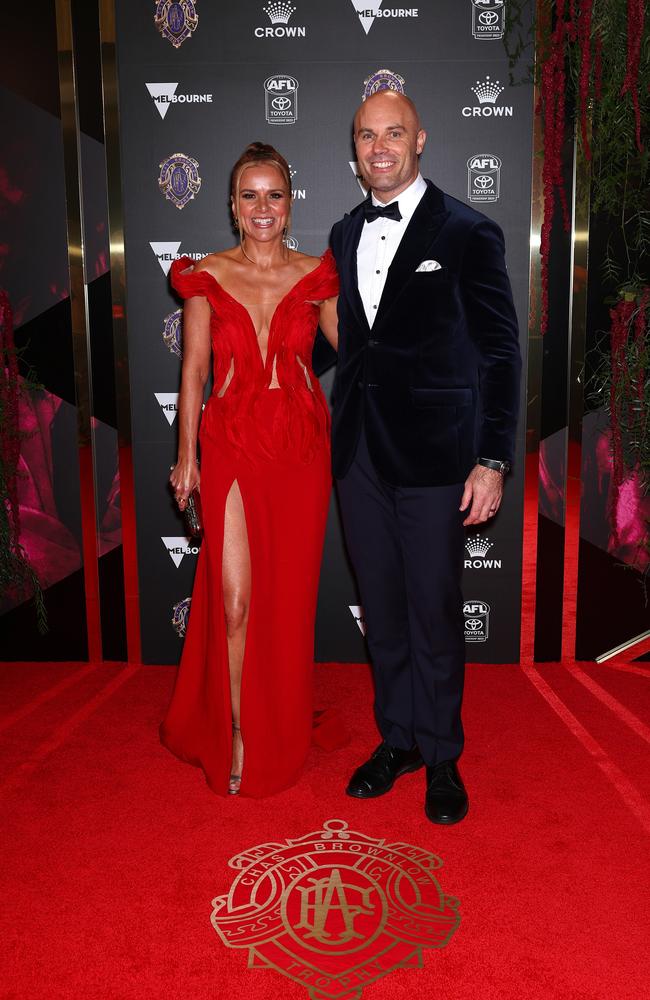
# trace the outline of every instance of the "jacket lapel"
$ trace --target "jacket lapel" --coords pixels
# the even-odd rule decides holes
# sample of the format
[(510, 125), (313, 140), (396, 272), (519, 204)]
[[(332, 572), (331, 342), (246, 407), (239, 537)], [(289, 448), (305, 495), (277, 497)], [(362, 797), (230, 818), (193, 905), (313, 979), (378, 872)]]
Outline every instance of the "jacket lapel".
[(343, 235), (341, 279), (345, 289), (347, 299), (359, 324), (368, 330), (368, 324), (358, 287), (357, 256), (357, 250), (364, 222), (363, 203), (353, 209), (351, 213), (344, 218), (345, 225)]
[(443, 193), (428, 180), (427, 189), (416, 209), (407, 227), (388, 272), (373, 329), (377, 329), (388, 314), (421, 261), (427, 257), (429, 248), (433, 243), (450, 214), (444, 207)]

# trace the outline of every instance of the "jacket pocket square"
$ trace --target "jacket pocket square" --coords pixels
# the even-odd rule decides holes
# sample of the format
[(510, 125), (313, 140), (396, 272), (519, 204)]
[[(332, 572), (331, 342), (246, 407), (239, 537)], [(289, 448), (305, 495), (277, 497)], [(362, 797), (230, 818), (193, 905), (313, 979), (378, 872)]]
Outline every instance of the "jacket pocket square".
[(430, 272), (432, 271), (441, 270), (441, 265), (438, 261), (434, 260), (425, 260), (420, 263), (416, 269), (416, 273), (419, 272)]

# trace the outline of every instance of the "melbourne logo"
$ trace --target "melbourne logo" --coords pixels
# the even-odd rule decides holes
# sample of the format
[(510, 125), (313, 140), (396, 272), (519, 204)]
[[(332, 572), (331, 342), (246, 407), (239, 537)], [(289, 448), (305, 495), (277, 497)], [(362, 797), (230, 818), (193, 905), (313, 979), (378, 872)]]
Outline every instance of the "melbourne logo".
[(382, 8), (383, 0), (352, 0), (352, 4), (367, 36), (376, 18), (415, 18), (419, 17), (419, 9), (415, 7), (409, 8)]
[(155, 4), (154, 22), (156, 27), (163, 37), (169, 41), (177, 50), (186, 39), (191, 37), (198, 25), (198, 16), (194, 2), (190, 0), (159, 0)]
[(486, 537), (482, 537), (479, 535), (473, 535), (468, 538), (465, 547), (468, 557), (464, 561), (464, 565), (466, 569), (502, 569), (502, 559), (487, 558), (488, 553), (495, 545)]
[(271, 21), (271, 26), (257, 27), (253, 30), (256, 38), (273, 37), (279, 38), (290, 37), (306, 37), (306, 27), (302, 26), (288, 25), (297, 8), (288, 0), (270, 0), (262, 9)]
[(472, 34), (475, 39), (484, 40), (498, 40), (503, 38), (505, 26), (505, 5), (504, 0), (471, 0), (472, 12)]
[(364, 637), (366, 634), (366, 624), (363, 607), (359, 606), (349, 606), (349, 609), (359, 629)]
[(176, 568), (179, 568), (184, 556), (189, 555), (197, 556), (199, 552), (199, 548), (192, 544), (192, 538), (185, 536), (161, 536), (161, 539), (166, 549)]
[(158, 185), (166, 200), (171, 201), (180, 211), (192, 200), (199, 191), (201, 186), (201, 178), (199, 174), (199, 163), (193, 158), (183, 153), (173, 153), (159, 164), (160, 170)]
[(294, 125), (298, 118), (298, 81), (291, 76), (284, 74), (278, 74), (268, 78), (264, 83), (266, 120), (271, 125)]
[(162, 119), (164, 119), (169, 109), (172, 104), (201, 104), (212, 103), (214, 96), (210, 93), (203, 94), (185, 93), (176, 94), (178, 82), (169, 83), (146, 83), (147, 89)]
[(462, 108), (462, 116), (467, 117), (513, 117), (513, 106), (496, 105), (497, 100), (506, 88), (497, 80), (493, 82), (488, 74), (483, 82), (477, 80), (476, 85), (471, 88), (479, 102), (473, 106), (466, 106)]
[(165, 345), (171, 354), (182, 359), (182, 309), (177, 309), (165, 317), (162, 333), (162, 338)]
[(183, 256), (189, 257), (194, 260), (200, 260), (207, 255), (207, 252), (188, 251), (181, 254), (179, 252), (181, 242), (154, 241), (149, 244), (165, 276), (168, 276), (173, 261)]
[(489, 636), (489, 624), (490, 606), (485, 602), (477, 600), (465, 601), (463, 606), (464, 624), (464, 633), (466, 642), (486, 642)]
[(360, 171), (359, 166), (357, 161), (349, 161), (350, 167), (358, 183), (362, 193), (366, 197), (369, 189), (366, 184)]
[(188, 621), (191, 601), (191, 597), (187, 597), (173, 605), (171, 623), (178, 636), (181, 638), (185, 637)]
[(254, 847), (232, 858), (229, 864), (237, 873), (229, 892), (214, 898), (211, 922), (225, 946), (248, 950), (248, 968), (270, 968), (307, 989), (311, 1000), (359, 999), (363, 988), (399, 969), (423, 967), (423, 949), (439, 949), (448, 944), (460, 923), (459, 901), (442, 890), (437, 877), (444, 862), (428, 850), (403, 843), (392, 843), (350, 830), (344, 820), (332, 819), (324, 823), (322, 829), (296, 839)]
[(468, 201), (481, 203), (496, 202), (500, 195), (500, 174), (502, 163), (501, 159), (493, 154), (482, 153), (473, 155), (467, 162), (468, 172)]
[(173, 393), (155, 392), (154, 395), (169, 425), (173, 425), (178, 409), (177, 403), (178, 399), (178, 393)]

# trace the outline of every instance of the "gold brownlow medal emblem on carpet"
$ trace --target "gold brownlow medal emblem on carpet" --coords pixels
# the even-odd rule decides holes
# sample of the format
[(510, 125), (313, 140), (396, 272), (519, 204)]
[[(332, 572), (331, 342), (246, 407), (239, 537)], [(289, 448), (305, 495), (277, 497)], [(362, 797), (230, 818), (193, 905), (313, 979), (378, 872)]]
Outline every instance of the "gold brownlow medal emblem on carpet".
[(249, 949), (249, 969), (271, 969), (305, 986), (313, 1000), (358, 1000), (364, 987), (396, 970), (423, 966), (422, 950), (445, 947), (459, 924), (458, 900), (443, 893), (435, 874), (442, 866), (442, 860), (425, 849), (401, 843), (391, 843), (349, 830), (346, 821), (333, 819), (323, 823), (323, 829), (295, 839), (260, 845), (233, 857), (228, 864), (238, 872), (229, 893), (213, 899), (212, 925), (228, 947)]

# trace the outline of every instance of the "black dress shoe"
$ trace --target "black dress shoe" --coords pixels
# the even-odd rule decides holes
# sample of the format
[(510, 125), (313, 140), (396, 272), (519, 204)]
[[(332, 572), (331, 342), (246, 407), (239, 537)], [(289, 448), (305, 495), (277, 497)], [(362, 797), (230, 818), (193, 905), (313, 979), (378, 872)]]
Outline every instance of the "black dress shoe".
[(354, 773), (345, 792), (350, 796), (360, 798), (371, 798), (381, 796), (390, 790), (398, 777), (404, 774), (415, 771), (422, 767), (424, 762), (417, 747), (410, 750), (405, 750), (392, 747), (384, 741), (374, 752), (368, 761), (359, 767)]
[(468, 796), (464, 785), (458, 771), (455, 760), (448, 760), (426, 768), (427, 786), (425, 801), (425, 813), (430, 821), (437, 824), (449, 825), (459, 822), (466, 816), (469, 806)]

